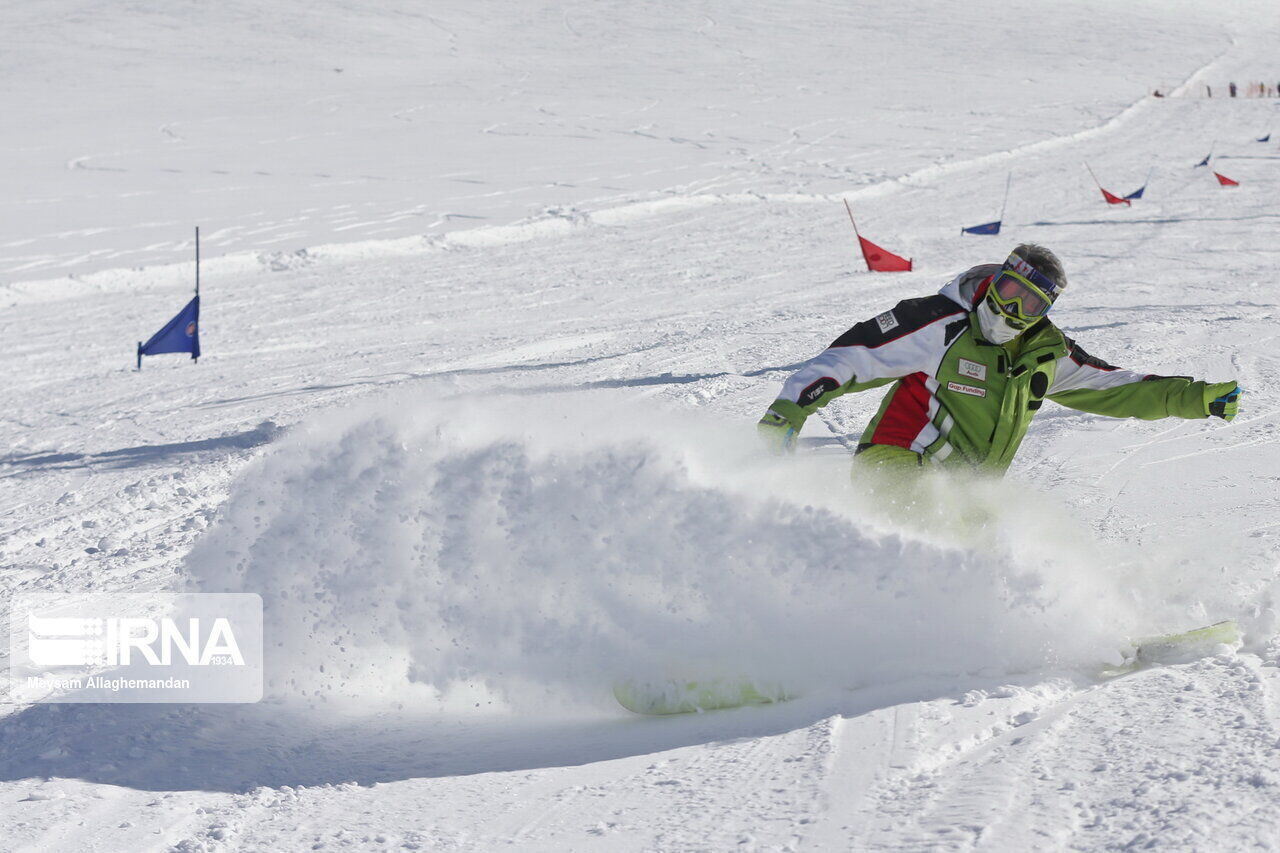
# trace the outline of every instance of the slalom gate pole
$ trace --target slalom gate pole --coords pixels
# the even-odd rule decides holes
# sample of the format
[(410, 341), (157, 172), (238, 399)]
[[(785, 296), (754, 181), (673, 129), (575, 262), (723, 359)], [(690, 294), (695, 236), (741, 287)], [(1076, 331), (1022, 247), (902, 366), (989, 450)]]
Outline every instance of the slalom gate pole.
[(1084, 164), (1095, 182), (1095, 184), (1101, 191), (1102, 189), (1101, 185), (1096, 176), (1087, 162), (1084, 163)]
[(1006, 182), (1006, 188), (999, 218), (999, 221), (1003, 222), (1009, 196), (1012, 176), (1012, 172), (1010, 172)]
[(874, 271), (870, 260), (867, 255), (862, 243), (850, 206), (847, 199), (842, 199), (854, 230), (858, 243), (858, 248), (864, 259), (864, 263), (867, 265), (868, 271)]
[(849, 204), (847, 199), (842, 199), (845, 206), (856, 236), (860, 236), (858, 232), (854, 218)]
[[(200, 281), (200, 254), (199, 225), (195, 226), (195, 296), (199, 297)], [(198, 357), (193, 357), (193, 364), (198, 364)]]

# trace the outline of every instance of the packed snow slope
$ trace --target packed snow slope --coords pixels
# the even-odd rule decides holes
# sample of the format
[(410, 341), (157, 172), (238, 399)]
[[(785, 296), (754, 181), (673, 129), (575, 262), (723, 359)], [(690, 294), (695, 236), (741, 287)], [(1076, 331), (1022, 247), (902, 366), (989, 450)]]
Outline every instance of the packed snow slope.
[[(257, 706), (6, 706), (0, 720), (0, 847), (25, 850), (564, 849), (1277, 849), (1280, 627), (1276, 615), (1280, 459), (1276, 453), (1277, 190), (1276, 101), (1189, 97), (1203, 86), (1270, 78), (1280, 21), (1270, 3), (969, 3), (962, 21), (947, 4), (432, 4), (170, 4), (46, 3), (10, 10), (3, 146), (0, 260), (0, 586), (5, 591), (258, 591), (267, 603), (268, 697)], [(1072, 279), (1054, 319), (1093, 354), (1136, 370), (1240, 381), (1248, 391), (1237, 421), (1118, 422), (1047, 406), (1002, 484), (938, 486), (936, 515), (906, 525), (849, 473), (849, 455), (880, 394), (841, 398), (812, 419), (794, 459), (762, 454), (752, 426), (787, 374), (846, 328), (1028, 239), (1054, 247)], [(783, 683), (800, 698), (776, 706), (659, 720), (631, 718), (608, 695), (616, 677), (739, 675)], [(1130, 638), (1227, 619), (1242, 623), (1245, 647), (1107, 682), (1097, 675)], [(206, 233), (200, 362), (157, 356), (134, 372), (131, 350), (189, 298), (190, 224)], [(866, 236), (917, 261), (912, 274), (869, 275), (856, 256), (841, 198), (848, 199)], [(993, 219), (1009, 172), (1014, 190), (999, 238), (960, 237), (958, 228)], [(1131, 208), (1106, 207), (1083, 162), (1114, 192), (1148, 189)], [(1199, 161), (1209, 150), (1240, 187), (1222, 189)]]
[[(1213, 10), (1143, 1), (1118, 10), (1104, 0), (1063, 4), (971, 2), (958, 23), (946, 5), (918, 1), (890, 4), (661, 2), (520, 3), (321, 0), (264, 4), (248, 1), (119, 4), (108, 0), (50, 0), (6, 9), (5, 120), (0, 128), (0, 223), (0, 282), (42, 279), (188, 259), (190, 225), (203, 223), (208, 251), (272, 256), (334, 242), (441, 235), (456, 229), (507, 223), (549, 211), (597, 210), (648, 198), (709, 192), (841, 192), (891, 179), (924, 166), (952, 162), (1094, 126), (1111, 117), (1152, 85), (1170, 86), (1226, 49), (1232, 35)], [(1106, 37), (1087, 22), (1102, 14)]]

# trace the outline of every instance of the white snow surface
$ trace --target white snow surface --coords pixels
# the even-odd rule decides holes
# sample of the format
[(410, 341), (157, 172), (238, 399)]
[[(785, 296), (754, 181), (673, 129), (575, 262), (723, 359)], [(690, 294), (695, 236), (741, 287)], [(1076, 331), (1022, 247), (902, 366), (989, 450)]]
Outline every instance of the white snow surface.
[[(0, 850), (929, 850), (1280, 849), (1279, 432), (1275, 367), (1278, 191), (1275, 100), (1194, 97), (1207, 85), (1278, 79), (1274, 2), (748, 3), (133, 3), (53, 0), (6, 9), (0, 215), (0, 588), (4, 591), (251, 591), (265, 598), (268, 654), (266, 697), (259, 705), (13, 705), (0, 712)], [(1236, 421), (1114, 421), (1050, 405), (1039, 415), (1008, 478), (996, 484), (938, 484), (939, 518), (904, 526), (850, 472), (850, 453), (881, 394), (842, 397), (810, 420), (795, 458), (772, 458), (758, 447), (753, 425), (788, 373), (845, 329), (1027, 239), (1057, 250), (1072, 280), (1054, 319), (1094, 355), (1142, 371), (1238, 381), (1248, 390)], [(711, 675), (779, 681), (800, 698), (773, 706), (656, 720), (628, 715), (609, 696), (615, 678)], [(1245, 646), (1107, 681), (1098, 674), (1134, 638), (1229, 618), (1242, 624)], [(189, 298), (193, 224), (202, 225), (202, 358), (151, 357), (135, 372), (132, 350)], [(841, 200), (849, 199), (865, 236), (917, 261), (907, 275), (863, 272)], [(1010, 171), (1014, 188), (1000, 237), (961, 237), (959, 227), (994, 219)], [(1151, 183), (1132, 208), (1107, 208), (1083, 163), (1114, 193)], [(1215, 168), (1242, 183), (1222, 189), (1198, 162), (1212, 148)]]

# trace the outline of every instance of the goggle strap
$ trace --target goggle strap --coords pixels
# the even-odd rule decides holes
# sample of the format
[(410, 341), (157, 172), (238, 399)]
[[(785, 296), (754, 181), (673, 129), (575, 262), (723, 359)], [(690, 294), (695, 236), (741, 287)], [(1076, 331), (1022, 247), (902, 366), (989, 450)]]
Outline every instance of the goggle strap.
[(1024, 260), (1015, 254), (1011, 253), (1004, 263), (1002, 271), (1009, 270), (1019, 274), (1045, 293), (1051, 303), (1058, 296), (1058, 288), (1055, 283)]

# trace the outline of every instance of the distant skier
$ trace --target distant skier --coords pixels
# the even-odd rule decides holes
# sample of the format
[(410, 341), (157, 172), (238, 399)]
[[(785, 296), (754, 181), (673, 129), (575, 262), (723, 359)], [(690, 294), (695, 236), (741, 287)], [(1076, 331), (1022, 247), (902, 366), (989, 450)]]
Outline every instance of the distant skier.
[(1015, 248), (1004, 264), (982, 264), (960, 274), (933, 296), (904, 300), (893, 309), (852, 327), (789, 378), (759, 424), (760, 432), (775, 449), (791, 450), (808, 416), (840, 395), (893, 384), (863, 434), (856, 453), (858, 460), (895, 468), (931, 464), (1001, 474), (1009, 467), (1031, 421), (1046, 399), (1077, 410), (1118, 418), (1235, 418), (1241, 390), (1235, 381), (1214, 383), (1131, 372), (1093, 357), (1055, 327), (1046, 315), (1068, 282), (1059, 259), (1045, 247), (1025, 243)]

